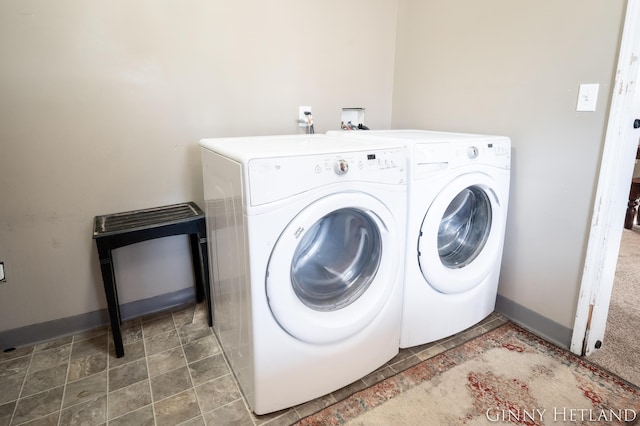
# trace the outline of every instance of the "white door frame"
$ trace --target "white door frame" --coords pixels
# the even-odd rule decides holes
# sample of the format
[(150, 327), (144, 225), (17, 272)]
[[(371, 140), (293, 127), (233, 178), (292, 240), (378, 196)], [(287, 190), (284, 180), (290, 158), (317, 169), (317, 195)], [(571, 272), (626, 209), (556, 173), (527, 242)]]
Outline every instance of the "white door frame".
[(638, 142), (638, 132), (632, 128), (634, 118), (640, 118), (632, 108), (634, 104), (634, 95), (640, 97), (637, 86), (639, 73), (638, 62), (640, 51), (640, 0), (628, 0), (609, 115), (588, 243), (570, 350), (577, 355), (587, 355), (599, 348), (603, 341), (623, 227), (626, 208)]

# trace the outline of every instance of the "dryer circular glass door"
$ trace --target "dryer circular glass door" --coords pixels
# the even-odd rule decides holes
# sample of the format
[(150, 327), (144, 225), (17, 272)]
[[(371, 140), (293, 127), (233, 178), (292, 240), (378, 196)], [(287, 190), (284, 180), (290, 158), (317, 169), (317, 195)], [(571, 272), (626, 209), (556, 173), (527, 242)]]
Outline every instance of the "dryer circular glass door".
[(323, 344), (340, 341), (353, 335), (368, 325), (386, 305), (397, 283), (398, 269), (402, 261), (400, 256), (393, 255), (401, 250), (401, 236), (396, 230), (395, 219), (386, 206), (377, 199), (359, 191), (331, 195), (315, 201), (300, 212), (287, 226), (275, 244), (269, 261), (266, 279), (266, 290), (269, 306), (275, 318), (282, 328), (295, 338), (310, 343)]
[(495, 191), (495, 181), (486, 175), (479, 173), (468, 173), (460, 176), (451, 181), (435, 198), (429, 207), (424, 217), (418, 242), (418, 260), (421, 271), (427, 283), (442, 293), (459, 293), (473, 288), (489, 275), (501, 253), (503, 228), (500, 224), (504, 219), (504, 212), (499, 198)]

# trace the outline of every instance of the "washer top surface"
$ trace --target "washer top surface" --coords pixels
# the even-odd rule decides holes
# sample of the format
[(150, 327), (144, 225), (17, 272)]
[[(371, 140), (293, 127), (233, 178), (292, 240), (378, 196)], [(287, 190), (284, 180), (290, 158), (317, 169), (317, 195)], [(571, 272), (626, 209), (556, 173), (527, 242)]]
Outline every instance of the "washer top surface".
[(509, 139), (504, 136), (466, 133), (460, 133), (437, 131), (410, 129), (398, 129), (394, 130), (381, 130), (359, 131), (333, 131), (327, 132), (328, 136), (347, 137), (353, 140), (365, 140), (369, 139), (382, 140), (389, 142), (393, 141), (402, 143), (406, 145), (410, 145), (422, 143), (455, 142), (469, 142), (480, 140)]
[(398, 129), (394, 130), (377, 130), (369, 131), (370, 135), (388, 138), (395, 138), (403, 140), (409, 140), (423, 142), (436, 142), (456, 140), (464, 141), (469, 140), (492, 138), (496, 136), (478, 134), (449, 132), (413, 129)]
[(311, 135), (287, 135), (217, 138), (201, 139), (200, 146), (240, 162), (247, 162), (251, 159), (296, 156), (353, 152), (374, 149), (397, 148), (405, 146), (399, 141), (387, 140), (382, 145), (379, 141), (355, 140), (347, 142), (344, 138), (322, 134), (315, 134)]

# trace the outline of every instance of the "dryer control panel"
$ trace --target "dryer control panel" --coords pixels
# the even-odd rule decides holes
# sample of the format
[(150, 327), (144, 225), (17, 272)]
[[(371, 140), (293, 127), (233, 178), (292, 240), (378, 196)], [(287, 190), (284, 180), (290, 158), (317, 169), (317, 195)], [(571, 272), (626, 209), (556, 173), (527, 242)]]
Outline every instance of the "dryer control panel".
[(253, 159), (249, 161), (247, 171), (251, 189), (250, 200), (252, 207), (280, 200), (318, 188), (334, 184), (345, 184), (339, 190), (357, 190), (357, 183), (362, 182), (395, 185), (406, 185), (406, 148), (398, 148), (328, 154), (321, 154)]

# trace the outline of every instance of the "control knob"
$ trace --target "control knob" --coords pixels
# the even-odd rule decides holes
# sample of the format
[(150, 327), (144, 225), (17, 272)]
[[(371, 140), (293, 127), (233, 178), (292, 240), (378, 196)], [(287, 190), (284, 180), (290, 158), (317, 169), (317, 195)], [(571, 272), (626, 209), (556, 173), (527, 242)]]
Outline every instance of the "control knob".
[(349, 169), (349, 165), (347, 161), (343, 159), (339, 159), (341, 160), (337, 160), (334, 166), (334, 170), (337, 175), (343, 175), (347, 173)]
[(469, 159), (474, 159), (478, 157), (479, 153), (479, 151), (477, 147), (475, 146), (470, 146), (467, 150), (467, 155)]

